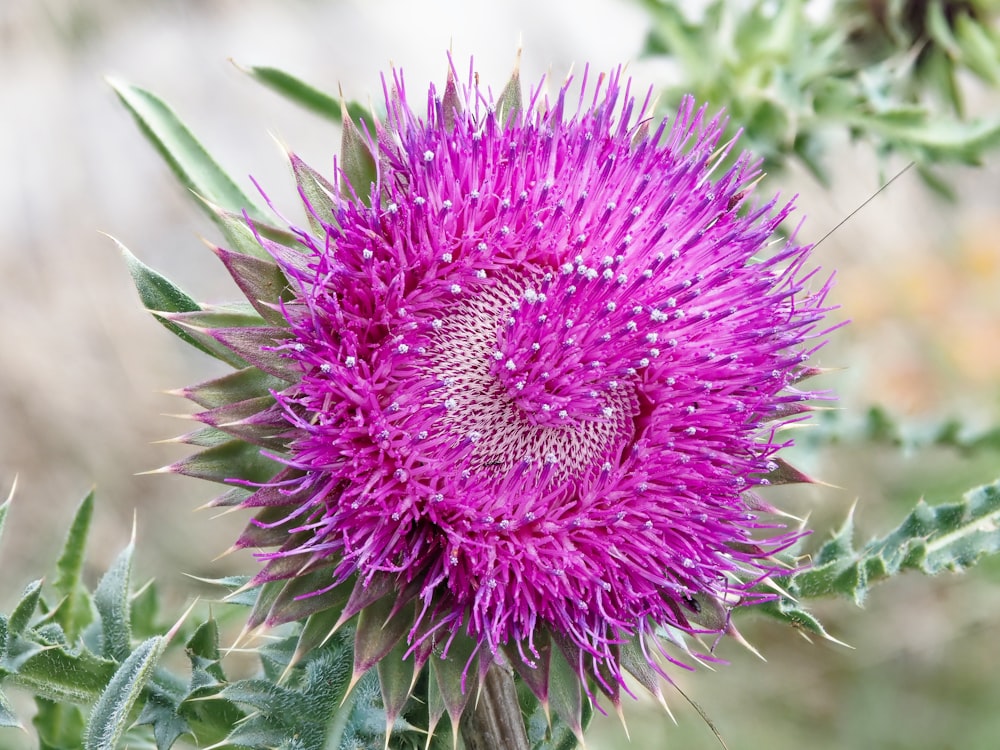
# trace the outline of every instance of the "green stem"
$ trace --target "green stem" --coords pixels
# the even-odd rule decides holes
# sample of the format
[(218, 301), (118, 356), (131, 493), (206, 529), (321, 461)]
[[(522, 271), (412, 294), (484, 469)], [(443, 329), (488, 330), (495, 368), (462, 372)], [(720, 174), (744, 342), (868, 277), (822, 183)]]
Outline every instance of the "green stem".
[(462, 722), (461, 730), (466, 750), (530, 750), (513, 676), (509, 669), (494, 663), (487, 673), (474, 708)]

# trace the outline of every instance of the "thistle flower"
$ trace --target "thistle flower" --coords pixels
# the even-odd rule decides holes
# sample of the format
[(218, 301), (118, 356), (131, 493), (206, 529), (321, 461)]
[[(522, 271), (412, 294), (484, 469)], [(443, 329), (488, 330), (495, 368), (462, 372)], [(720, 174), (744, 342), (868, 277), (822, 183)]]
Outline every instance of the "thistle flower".
[[(729, 610), (760, 598), (760, 584), (776, 569), (773, 555), (795, 541), (753, 489), (771, 482), (805, 479), (776, 455), (787, 444), (776, 429), (807, 411), (814, 394), (795, 385), (818, 371), (804, 363), (818, 346), (827, 282), (810, 292), (809, 248), (773, 236), (792, 208), (775, 200), (752, 203), (757, 164), (746, 154), (722, 170), (732, 144), (718, 144), (724, 123), (685, 99), (671, 122), (651, 122), (649, 99), (638, 106), (619, 70), (590, 83), (586, 73), (575, 104), (568, 83), (549, 101), (537, 86), (523, 107), (517, 75), (495, 100), (471, 73), (464, 88), (450, 75), (442, 96), (431, 86), (423, 116), (414, 113), (399, 72), (385, 86), (386, 117), (368, 136), (345, 119), (344, 151), (332, 183), (291, 155), (309, 225), (286, 233), (226, 218), (240, 247), (216, 250), (257, 312), (197, 311), (168, 316), (203, 344), (228, 349), (241, 371), (182, 392), (208, 409), (197, 417), (211, 428), (188, 439), (205, 446), (224, 432), (231, 440), (175, 465), (173, 470), (237, 485), (216, 502), (260, 511), (235, 546), (276, 549), (256, 553), (265, 564), (252, 583), (262, 588), (249, 626), (313, 617), (303, 649), (359, 613), (354, 671), (359, 675), (394, 651), (416, 673), (430, 661), (445, 707), (456, 722), (471, 691), (464, 682), (496, 661), (508, 661), (543, 702), (557, 681), (567, 690), (604, 693), (617, 705), (627, 671), (654, 692), (664, 662), (700, 658), (685, 636), (733, 634)], [(406, 700), (383, 684), (390, 716)], [(682, 647), (679, 659), (660, 643), (665, 639)]]

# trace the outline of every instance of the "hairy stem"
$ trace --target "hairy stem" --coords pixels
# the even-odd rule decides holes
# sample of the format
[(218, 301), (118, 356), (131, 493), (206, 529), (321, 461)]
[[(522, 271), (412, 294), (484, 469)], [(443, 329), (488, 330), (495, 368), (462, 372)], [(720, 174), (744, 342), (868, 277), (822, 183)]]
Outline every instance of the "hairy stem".
[(462, 723), (461, 730), (466, 750), (530, 750), (513, 677), (506, 667), (494, 663), (490, 668), (483, 682), (477, 703)]

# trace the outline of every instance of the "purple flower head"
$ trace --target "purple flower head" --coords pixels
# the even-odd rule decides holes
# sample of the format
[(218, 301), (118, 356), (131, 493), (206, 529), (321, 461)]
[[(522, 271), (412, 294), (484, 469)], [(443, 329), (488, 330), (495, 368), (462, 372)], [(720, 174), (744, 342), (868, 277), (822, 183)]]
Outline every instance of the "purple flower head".
[[(730, 144), (718, 145), (724, 123), (686, 98), (671, 121), (650, 121), (648, 101), (638, 106), (620, 70), (583, 83), (577, 100), (568, 83), (550, 100), (535, 88), (524, 107), (508, 90), (497, 103), (472, 75), (464, 88), (450, 78), (442, 97), (431, 87), (423, 114), (413, 111), (399, 72), (386, 87), (386, 117), (368, 138), (351, 129), (336, 188), (293, 157), (311, 229), (295, 229), (301, 253), (262, 238), (294, 291), (278, 308), (286, 337), (258, 352), (259, 367), (287, 380), (255, 421), (271, 425), (270, 452), (284, 467), (241, 504), (263, 510), (238, 545), (274, 545), (256, 582), (286, 580), (298, 614), (330, 606), (343, 608), (342, 621), (378, 601), (391, 602), (384, 610), (417, 662), (463, 638), (465, 665), (507, 658), (529, 683), (556, 643), (573, 670), (616, 700), (624, 669), (640, 673), (629, 653), (654, 666), (660, 635), (728, 633), (730, 608), (760, 596), (753, 591), (774, 570), (773, 554), (797, 538), (774, 521), (753, 489), (775, 478), (801, 477), (779, 460), (776, 428), (806, 411), (813, 394), (794, 385), (816, 370), (803, 364), (819, 344), (827, 286), (807, 266), (809, 247), (774, 238), (791, 205), (751, 200), (757, 165), (747, 154), (723, 171)], [(351, 171), (359, 160), (372, 168), (375, 180), (358, 180)], [(272, 606), (268, 621), (289, 619)]]

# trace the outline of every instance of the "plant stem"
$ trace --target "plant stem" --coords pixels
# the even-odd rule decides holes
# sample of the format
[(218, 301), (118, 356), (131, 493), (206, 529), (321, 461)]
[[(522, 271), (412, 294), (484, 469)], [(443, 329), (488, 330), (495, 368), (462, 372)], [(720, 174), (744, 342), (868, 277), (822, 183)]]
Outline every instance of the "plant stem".
[(476, 704), (471, 712), (462, 723), (461, 728), (466, 750), (530, 750), (512, 673), (506, 667), (493, 663), (489, 669), (485, 678)]

